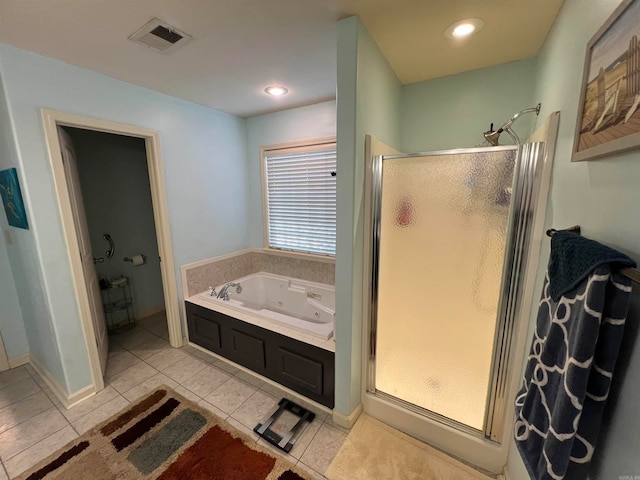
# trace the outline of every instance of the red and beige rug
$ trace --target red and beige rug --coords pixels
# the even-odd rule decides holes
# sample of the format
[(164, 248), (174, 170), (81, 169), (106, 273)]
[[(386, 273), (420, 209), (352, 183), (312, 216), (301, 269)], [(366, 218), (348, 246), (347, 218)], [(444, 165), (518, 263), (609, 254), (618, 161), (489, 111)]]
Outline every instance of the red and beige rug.
[(46, 479), (83, 480), (141, 479), (184, 480), (206, 479), (223, 480), (303, 480), (307, 478), (304, 473), (282, 458), (273, 455), (267, 450), (217, 417), (166, 387), (160, 387), (145, 397), (78, 438), (33, 467), (18, 478), (32, 480)]

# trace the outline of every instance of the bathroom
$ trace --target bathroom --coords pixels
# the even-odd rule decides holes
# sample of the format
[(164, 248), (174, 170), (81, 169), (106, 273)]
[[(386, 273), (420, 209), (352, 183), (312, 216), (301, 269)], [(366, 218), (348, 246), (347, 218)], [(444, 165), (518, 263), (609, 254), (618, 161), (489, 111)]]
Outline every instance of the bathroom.
[[(500, 123), (518, 111), (540, 102), (543, 106), (538, 122), (554, 111), (561, 111), (561, 123), (545, 227), (561, 227), (581, 223), (592, 237), (627, 251), (638, 259), (638, 226), (631, 222), (639, 196), (634, 179), (640, 176), (637, 151), (599, 161), (573, 164), (569, 161), (585, 43), (616, 5), (602, 1), (592, 10), (581, 9), (579, 1), (566, 3), (539, 57), (418, 84), (401, 86), (361, 25), (347, 18), (338, 25), (342, 45), (338, 70), (338, 97), (357, 100), (357, 104), (327, 102), (246, 120), (191, 105), (178, 108), (174, 115), (167, 115), (158, 96), (89, 72), (78, 72), (69, 66), (6, 46), (0, 50), (4, 88), (8, 101), (2, 112), (12, 112), (16, 140), (10, 140), (6, 158), (28, 158), (23, 167), (37, 231), (11, 231), (11, 242), (4, 240), (19, 291), (34, 291), (35, 303), (20, 302), (25, 329), (29, 330), (28, 345), (71, 393), (90, 383), (90, 374), (84, 366), (66, 358), (84, 358), (84, 341), (74, 327), (77, 321), (63, 240), (51, 194), (51, 179), (39, 173), (49, 167), (42, 142), (38, 112), (41, 105), (132, 124), (148, 125), (160, 131), (166, 171), (176, 266), (184, 265), (236, 251), (263, 247), (263, 237), (258, 148), (263, 145), (338, 135), (338, 192), (350, 192), (339, 200), (336, 270), (336, 412), (347, 418), (360, 404), (362, 377), (362, 328), (360, 319), (363, 273), (364, 134), (371, 134), (402, 151), (411, 152), (477, 145), (491, 122)], [(634, 432), (640, 420), (632, 411), (638, 365), (636, 350), (629, 350), (631, 360), (609, 429), (606, 455), (597, 463), (602, 472), (619, 472), (616, 463), (635, 473), (637, 469), (625, 439), (625, 422)], [(28, 351), (26, 333), (17, 332), (10, 358)], [(536, 118), (524, 116), (514, 127), (523, 138), (532, 131)], [(347, 57), (350, 53), (363, 58), (357, 86), (349, 85), (356, 68)], [(542, 239), (538, 291), (549, 245)], [(187, 145), (200, 145), (199, 150), (217, 153), (183, 154)], [(141, 108), (139, 112), (127, 111), (132, 100)], [(54, 343), (50, 341), (56, 331), (66, 331)], [(508, 455), (514, 471), (517, 467), (517, 456)], [(30, 261), (40, 257), (46, 269)], [(66, 352), (64, 360), (55, 354), (55, 349)], [(44, 83), (53, 76), (54, 87)], [(96, 89), (110, 100), (101, 100)], [(577, 25), (590, 26), (584, 33)], [(83, 94), (82, 102), (76, 98), (77, 91)], [(52, 299), (53, 306), (48, 308), (46, 298)], [(218, 182), (222, 173), (228, 181)], [(2, 131), (9, 139), (14, 133)]]

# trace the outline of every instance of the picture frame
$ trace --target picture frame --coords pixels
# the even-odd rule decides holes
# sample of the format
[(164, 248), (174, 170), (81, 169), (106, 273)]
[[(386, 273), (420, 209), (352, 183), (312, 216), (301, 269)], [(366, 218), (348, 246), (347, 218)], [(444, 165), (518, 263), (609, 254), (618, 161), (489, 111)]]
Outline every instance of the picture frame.
[(24, 229), (29, 229), (26, 213), (16, 169), (12, 168), (0, 171), (0, 193), (9, 225)]
[(587, 45), (581, 92), (571, 162), (597, 159), (640, 147), (640, 21), (640, 0), (624, 0), (591, 39)]

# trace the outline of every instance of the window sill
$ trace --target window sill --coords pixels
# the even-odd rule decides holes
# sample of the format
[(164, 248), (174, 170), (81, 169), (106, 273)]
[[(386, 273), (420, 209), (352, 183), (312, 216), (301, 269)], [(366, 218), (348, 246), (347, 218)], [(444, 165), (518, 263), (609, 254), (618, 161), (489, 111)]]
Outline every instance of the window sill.
[(302, 259), (326, 263), (335, 264), (335, 256), (329, 256), (307, 253), (283, 250), (268, 247), (265, 247), (259, 250), (269, 254), (276, 255), (293, 258)]

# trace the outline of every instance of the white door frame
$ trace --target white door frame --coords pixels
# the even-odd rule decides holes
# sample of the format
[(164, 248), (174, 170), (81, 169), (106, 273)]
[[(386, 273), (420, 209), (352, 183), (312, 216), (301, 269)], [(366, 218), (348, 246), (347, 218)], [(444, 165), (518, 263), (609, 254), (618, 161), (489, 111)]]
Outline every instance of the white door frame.
[(161, 260), (160, 265), (170, 341), (172, 347), (177, 348), (183, 345), (182, 331), (179, 310), (178, 295), (163, 168), (160, 152), (159, 132), (150, 129), (46, 109), (41, 110), (45, 134), (45, 139), (52, 168), (56, 195), (58, 201), (72, 274), (75, 294), (77, 300), (81, 323), (89, 357), (95, 390), (99, 391), (104, 388), (104, 384), (91, 316), (77, 238), (59, 141), (57, 126), (66, 126), (145, 139), (146, 152), (157, 241)]

